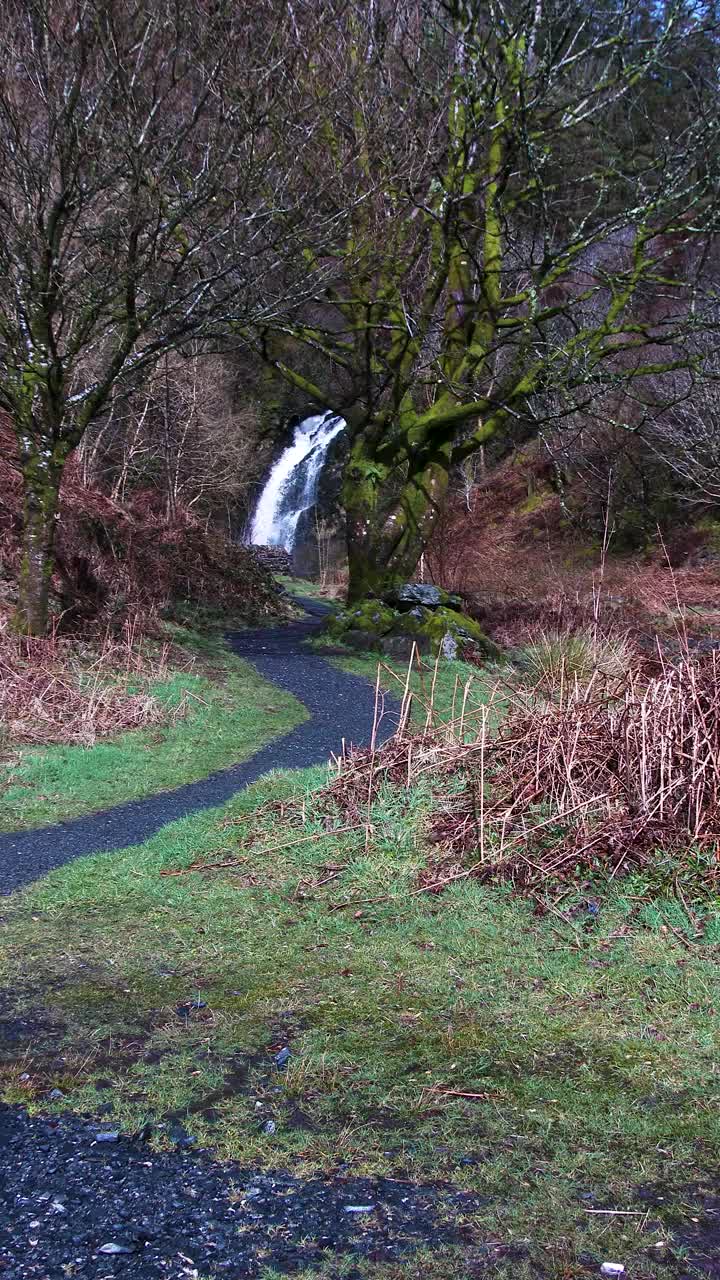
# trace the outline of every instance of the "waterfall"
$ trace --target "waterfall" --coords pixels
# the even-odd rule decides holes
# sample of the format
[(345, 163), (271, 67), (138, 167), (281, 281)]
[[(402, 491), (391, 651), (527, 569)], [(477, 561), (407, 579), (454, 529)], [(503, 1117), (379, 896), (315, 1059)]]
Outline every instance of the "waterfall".
[(293, 440), (276, 461), (260, 495), (251, 526), (250, 543), (257, 545), (278, 545), (292, 551), (300, 515), (315, 505), (320, 476), (331, 442), (345, 427), (344, 420), (329, 413), (305, 418), (295, 429)]

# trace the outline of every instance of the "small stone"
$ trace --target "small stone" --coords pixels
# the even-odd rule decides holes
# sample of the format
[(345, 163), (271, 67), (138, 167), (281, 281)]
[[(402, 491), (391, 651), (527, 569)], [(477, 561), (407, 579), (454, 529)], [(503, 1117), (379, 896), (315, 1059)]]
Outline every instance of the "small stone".
[(120, 1138), (120, 1134), (119, 1131), (105, 1131), (103, 1132), (99, 1132), (94, 1135), (95, 1142), (114, 1143), (118, 1142)]
[(202, 1010), (207, 1008), (207, 1002), (197, 999), (185, 1002), (176, 1007), (176, 1012), (179, 1017), (186, 1019), (190, 1017), (192, 1012)]
[(617, 1277), (623, 1275), (625, 1271), (625, 1267), (624, 1264), (613, 1262), (605, 1262), (601, 1264), (600, 1271), (602, 1275), (610, 1277)]
[(19, 1077), (20, 1082), (24, 1083), (30, 1080), (30, 1074), (24, 1071)]
[(441, 653), (444, 658), (451, 661), (457, 659), (458, 649), (458, 644), (450, 632), (446, 632), (441, 643)]
[(116, 1242), (109, 1242), (100, 1247), (99, 1252), (103, 1254), (116, 1255), (130, 1254), (134, 1252), (134, 1246), (121, 1244)]
[(279, 1070), (283, 1070), (287, 1065), (291, 1056), (291, 1050), (287, 1047), (283, 1047), (275, 1056), (275, 1065)]
[(263, 1133), (270, 1135), (274, 1134), (276, 1131), (276, 1124), (273, 1120), (269, 1120), (264, 1124), (263, 1129)]
[(179, 1148), (186, 1148), (195, 1144), (196, 1138), (191, 1135), (180, 1125), (171, 1125), (168, 1130), (168, 1136)]
[(352, 1214), (362, 1214), (374, 1212), (375, 1208), (374, 1204), (369, 1205), (354, 1205), (344, 1206), (344, 1212)]
[(48, 1096), (50, 1101), (62, 1100), (65, 1096), (63, 1092), (59, 1089), (55, 1088), (50, 1091)]

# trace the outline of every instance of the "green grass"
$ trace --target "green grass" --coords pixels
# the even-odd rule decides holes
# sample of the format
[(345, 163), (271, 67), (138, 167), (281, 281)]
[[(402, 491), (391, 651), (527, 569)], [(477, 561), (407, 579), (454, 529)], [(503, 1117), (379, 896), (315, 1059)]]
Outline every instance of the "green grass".
[[(464, 701), (468, 735), (476, 732), (483, 709), (492, 701), (493, 710), (488, 720), (489, 727), (496, 725), (506, 704), (503, 680), (507, 671), (493, 663), (480, 667), (457, 661), (439, 661), (436, 671), (434, 660), (425, 658), (420, 666), (414, 664), (410, 678), (410, 688), (413, 694), (412, 719), (418, 727), (424, 724), (431, 704), (433, 708), (433, 720), (438, 725), (460, 717)], [(409, 664), (397, 662), (369, 653), (331, 659), (333, 664), (374, 684), (380, 666), (380, 688), (398, 698), (402, 698)]]
[[(585, 1263), (620, 1259), (633, 1277), (683, 1274), (681, 1235), (701, 1213), (700, 1188), (714, 1177), (720, 1125), (717, 1037), (720, 916), (706, 905), (704, 941), (688, 947), (680, 938), (695, 931), (673, 899), (643, 907), (637, 882), (607, 886), (599, 921), (587, 931), (498, 889), (461, 881), (440, 896), (411, 893), (426, 855), (420, 832), (431, 794), (385, 789), (372, 810), (370, 835), (328, 829), (337, 820), (318, 787), (326, 775), (318, 769), (264, 779), (219, 812), (201, 814), (168, 827), (141, 847), (74, 862), (3, 905), (1, 1010), (10, 1024), (3, 1073), (5, 1098), (44, 1106), (51, 1087), (63, 1089), (66, 1105), (87, 1113), (105, 1102), (122, 1128), (179, 1116), (199, 1143), (244, 1163), (289, 1166), (296, 1174), (321, 1169), (434, 1181), (446, 1179), (487, 1196), (486, 1206), (469, 1226), (472, 1242), (516, 1247), (522, 1256), (492, 1256), (494, 1276), (580, 1277)], [(445, 1254), (403, 1268), (415, 1277), (476, 1274)], [(236, 868), (167, 876), (197, 861), (236, 862)], [(286, 1075), (275, 1071), (272, 1054), (286, 1040), (294, 1053)], [(362, 1264), (356, 1275), (394, 1280), (400, 1269)], [(177, 1016), (176, 1005), (197, 997), (208, 1004), (188, 1021)], [(648, 1213), (641, 1187), (660, 1187), (665, 1199)], [(633, 1211), (634, 1217), (590, 1214), (593, 1207)], [(325, 1274), (341, 1277), (343, 1263), (329, 1263)], [(270, 1117), (278, 1128), (270, 1137), (261, 1128)]]
[[(172, 672), (160, 683), (138, 683), (138, 688), (155, 696), (167, 712), (167, 721), (105, 739), (90, 747), (56, 744), (40, 748), (15, 748), (0, 765), (0, 830), (31, 828), (74, 817), (191, 782), (246, 759), (265, 744), (307, 718), (305, 710), (297, 700), (260, 677), (252, 666), (231, 654), (218, 635), (200, 636), (178, 628), (173, 631), (174, 642), (183, 644), (199, 660), (196, 670)], [(173, 720), (173, 712), (184, 704), (186, 711)]]
[(326, 594), (317, 581), (310, 580), (282, 574), (277, 574), (275, 579), (291, 596), (312, 598), (322, 600), (326, 598)]

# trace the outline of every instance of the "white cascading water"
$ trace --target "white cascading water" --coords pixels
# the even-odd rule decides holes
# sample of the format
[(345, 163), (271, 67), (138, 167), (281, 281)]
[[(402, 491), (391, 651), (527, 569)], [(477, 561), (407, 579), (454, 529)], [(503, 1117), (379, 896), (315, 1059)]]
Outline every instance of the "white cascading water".
[(258, 501), (252, 523), (250, 538), (252, 544), (262, 546), (281, 546), (291, 551), (295, 541), (297, 526), (301, 515), (315, 505), (320, 476), (331, 442), (346, 427), (344, 420), (329, 413), (305, 418), (295, 429), (293, 440), (276, 461)]

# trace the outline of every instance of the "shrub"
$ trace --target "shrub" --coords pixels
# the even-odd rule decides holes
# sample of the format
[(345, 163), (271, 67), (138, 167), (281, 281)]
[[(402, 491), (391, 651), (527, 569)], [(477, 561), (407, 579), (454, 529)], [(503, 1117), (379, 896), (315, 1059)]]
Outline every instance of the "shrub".
[(519, 661), (524, 681), (539, 692), (549, 697), (559, 696), (562, 690), (575, 685), (583, 687), (599, 676), (608, 681), (621, 681), (632, 667), (633, 651), (627, 637), (606, 635), (593, 631), (544, 631), (520, 652)]

